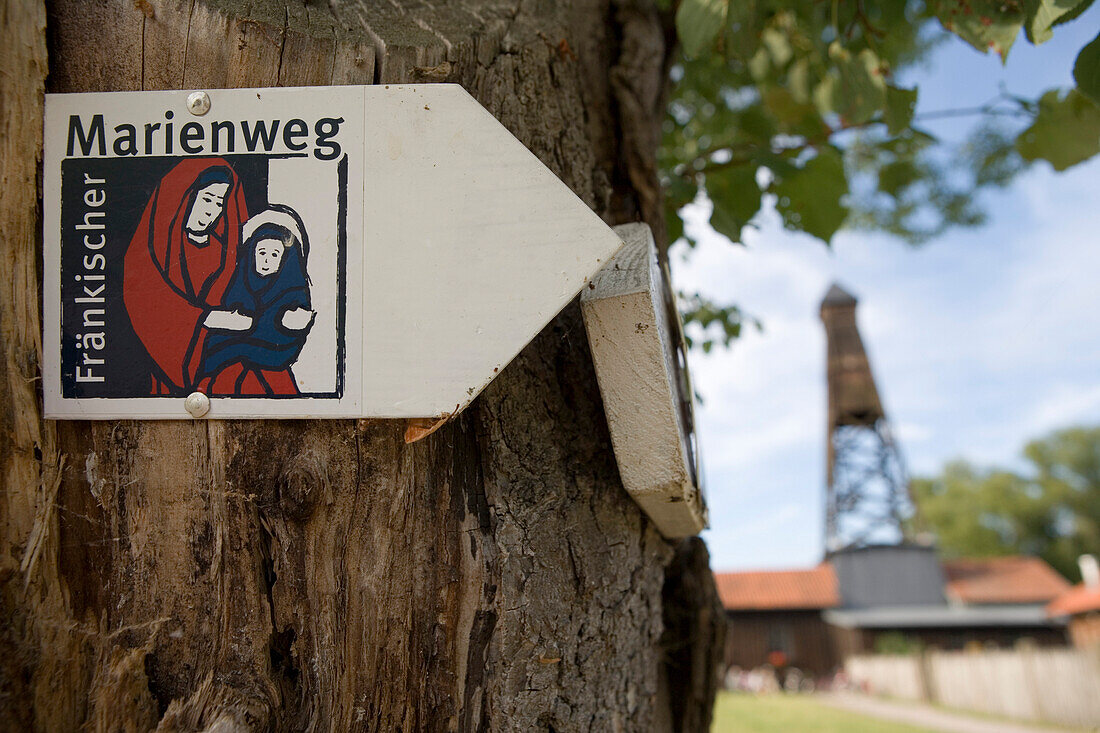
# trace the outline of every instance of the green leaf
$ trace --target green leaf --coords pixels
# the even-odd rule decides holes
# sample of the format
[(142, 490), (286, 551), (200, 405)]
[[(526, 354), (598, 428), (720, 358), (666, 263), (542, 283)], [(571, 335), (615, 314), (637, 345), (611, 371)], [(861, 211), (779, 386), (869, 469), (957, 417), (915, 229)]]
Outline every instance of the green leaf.
[(754, 81), (760, 82), (766, 79), (771, 67), (770, 58), (765, 48), (760, 47), (748, 62), (748, 67)]
[(815, 87), (813, 93), (813, 102), (822, 116), (837, 112), (840, 105), (839, 92), (840, 82), (836, 72), (825, 75)]
[(909, 90), (895, 87), (888, 85), (886, 89), (884, 118), (889, 134), (896, 135), (909, 126), (912, 120), (917, 99), (917, 88)]
[(698, 192), (698, 187), (693, 178), (686, 180), (681, 177), (672, 177), (667, 183), (667, 187), (665, 190), (665, 199), (677, 210), (690, 203), (694, 200)]
[(828, 242), (845, 221), (849, 210), (840, 201), (849, 191), (842, 158), (835, 148), (825, 147), (799, 171), (783, 178), (773, 189), (778, 198), (777, 207), (787, 228), (806, 232)]
[(782, 87), (774, 86), (766, 89), (762, 96), (762, 101), (765, 108), (778, 123), (784, 127), (794, 125), (801, 121), (808, 112), (812, 112), (812, 107), (797, 102), (789, 90)]
[(1081, 50), (1076, 59), (1073, 70), (1073, 75), (1079, 92), (1091, 99), (1095, 104), (1100, 104), (1100, 34)]
[(1024, 0), (1027, 13), (1027, 21), (1025, 27), (1028, 40), (1035, 44), (1043, 43), (1053, 37), (1052, 27), (1064, 16), (1073, 11), (1081, 4), (1082, 0)]
[(836, 42), (830, 46), (830, 56), (835, 65), (834, 70), (825, 76), (814, 91), (814, 102), (822, 116), (832, 112), (838, 114), (844, 123), (850, 125), (861, 124), (869, 120), (882, 109), (886, 102), (886, 88), (882, 62), (872, 50), (864, 49), (854, 58)]
[(1062, 97), (1057, 89), (1044, 93), (1039, 102), (1039, 112), (1033, 124), (1016, 139), (1016, 148), (1025, 160), (1032, 161), (1040, 159), (1049, 161), (1056, 170), (1061, 171), (1086, 160), (1100, 152), (1100, 107), (1074, 89)]
[(993, 186), (1000, 187), (1007, 186), (1026, 165), (1016, 149), (1016, 133), (1000, 125), (989, 122), (973, 131), (959, 153), (960, 161), (973, 172), (975, 185), (979, 187)]
[(793, 98), (800, 104), (808, 104), (812, 102), (811, 93), (811, 85), (808, 59), (804, 58), (800, 58), (793, 63), (788, 73), (788, 84), (789, 90)]
[[(694, 200), (698, 189), (693, 180), (686, 180), (681, 177), (672, 177), (667, 183), (663, 197), (665, 205), (666, 230), (669, 244), (673, 243), (681, 237), (685, 236), (682, 219), (679, 213), (683, 207)], [(694, 242), (688, 237), (688, 244), (694, 247)]]
[(1022, 3), (1002, 0), (933, 0), (932, 9), (945, 28), (954, 33), (983, 53), (991, 49), (1005, 60), (1025, 21), (1025, 13)]
[(909, 185), (921, 179), (921, 170), (911, 160), (901, 160), (886, 165), (879, 170), (878, 181), (878, 186), (880, 190), (896, 198)]
[(776, 68), (783, 68), (793, 56), (790, 44), (786, 36), (774, 28), (768, 28), (763, 31), (761, 40), (767, 49)]
[(796, 165), (791, 161), (799, 154), (795, 151), (788, 151), (781, 153), (773, 153), (769, 151), (761, 151), (754, 155), (754, 160), (759, 166), (767, 168), (777, 179), (781, 179), (789, 175), (793, 175), (801, 169)]
[(713, 46), (721, 29), (725, 26), (728, 10), (728, 0), (683, 0), (676, 14), (675, 22), (678, 35), (688, 56), (696, 57)]
[(756, 166), (747, 164), (713, 171), (706, 174), (706, 190), (714, 208), (709, 222), (714, 229), (734, 242), (741, 242), (741, 230), (759, 210), (761, 201), (761, 192), (756, 181)]
[(829, 134), (829, 130), (813, 105), (798, 102), (788, 89), (773, 85), (765, 91), (762, 98), (763, 107), (775, 121), (778, 132), (809, 137)]
[(672, 206), (665, 205), (666, 232), (668, 244), (671, 245), (684, 236), (684, 228), (682, 219), (679, 213), (679, 209)]
[(756, 142), (762, 146), (767, 146), (776, 132), (776, 127), (773, 120), (766, 114), (760, 105), (753, 105), (742, 111), (737, 117), (738, 135), (739, 139)]
[(1083, 0), (1072, 10), (1062, 15), (1055, 21), (1054, 26), (1058, 26), (1070, 22), (1074, 20), (1091, 7), (1095, 0)]
[(722, 306), (698, 294), (688, 294), (680, 292), (678, 296), (682, 319), (685, 327), (695, 325), (699, 328), (689, 328), (685, 335), (689, 340), (689, 347), (697, 342), (690, 341), (690, 334), (694, 332), (706, 341), (699, 341), (698, 345), (707, 351), (716, 343), (716, 339), (710, 336), (716, 330), (710, 327), (715, 324), (720, 326), (719, 340), (727, 346), (740, 336), (743, 323), (748, 322), (760, 327), (760, 321), (743, 313), (738, 306), (731, 304)]

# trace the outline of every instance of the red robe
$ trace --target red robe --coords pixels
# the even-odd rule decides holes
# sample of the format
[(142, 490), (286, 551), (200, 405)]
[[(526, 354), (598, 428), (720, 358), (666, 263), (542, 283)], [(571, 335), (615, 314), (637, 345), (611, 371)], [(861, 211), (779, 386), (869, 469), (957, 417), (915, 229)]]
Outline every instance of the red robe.
[[(151, 395), (184, 394), (194, 389), (206, 329), (202, 324), (209, 311), (218, 307), (233, 275), (242, 222), (248, 218), (241, 181), (226, 161), (220, 158), (189, 158), (181, 161), (164, 176), (147, 204), (125, 255), (123, 283), (124, 303), (134, 330), (155, 363), (151, 381)], [(223, 213), (210, 230), (206, 244), (196, 244), (188, 238), (184, 228), (201, 174), (211, 167), (229, 168), (231, 182), (225, 198)]]
[(266, 370), (253, 367), (246, 367), (239, 362), (235, 362), (222, 369), (213, 377), (207, 377), (200, 381), (199, 391), (212, 396), (250, 396), (259, 397), (282, 396), (296, 396), (300, 393), (290, 368), (278, 370)]

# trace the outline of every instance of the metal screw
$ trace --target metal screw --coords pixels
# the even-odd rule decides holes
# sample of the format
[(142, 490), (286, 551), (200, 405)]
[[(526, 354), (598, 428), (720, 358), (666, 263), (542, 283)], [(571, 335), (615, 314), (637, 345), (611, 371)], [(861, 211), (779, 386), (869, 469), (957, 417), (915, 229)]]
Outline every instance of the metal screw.
[(211, 106), (211, 101), (207, 92), (197, 91), (188, 95), (187, 100), (187, 106), (190, 112), (197, 116), (201, 116), (207, 113)]
[(185, 409), (193, 418), (201, 418), (209, 412), (210, 406), (210, 401), (206, 394), (199, 392), (192, 392), (185, 400)]

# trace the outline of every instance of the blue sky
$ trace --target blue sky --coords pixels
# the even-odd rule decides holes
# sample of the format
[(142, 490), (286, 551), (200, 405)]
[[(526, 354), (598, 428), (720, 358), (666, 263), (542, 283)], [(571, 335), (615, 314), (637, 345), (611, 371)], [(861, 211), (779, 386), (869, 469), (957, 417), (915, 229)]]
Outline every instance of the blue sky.
[[(1034, 166), (1008, 189), (985, 197), (990, 223), (980, 228), (955, 231), (916, 250), (886, 236), (849, 232), (838, 234), (831, 250), (812, 238), (784, 231), (773, 210), (765, 210), (743, 248), (731, 245), (706, 225), (710, 207), (704, 200), (690, 206), (688, 226), (701, 243), (693, 252), (678, 244), (670, 254), (678, 288), (699, 291), (721, 302), (733, 301), (765, 323), (762, 334), (750, 328), (731, 349), (691, 354), (693, 377), (704, 398), (698, 418), (712, 526), (705, 534), (716, 570), (807, 566), (820, 560), (823, 549), (825, 414), (824, 334), (816, 310), (830, 282), (838, 281), (860, 298), (859, 322), (881, 394), (912, 473), (928, 475), (956, 456), (981, 464), (1020, 466), (1019, 451), (1028, 439), (1071, 424), (1100, 423), (1100, 201), (1100, 159), (1057, 174), (1046, 163)], [(1020, 37), (1004, 69), (995, 56), (983, 56), (957, 40), (940, 46), (928, 67), (912, 71), (906, 80), (921, 85), (917, 113), (972, 106), (995, 96), (1003, 82), (1010, 92), (1033, 96), (1052, 86), (1070, 87), (1073, 57), (1100, 26), (1099, 4), (1075, 22), (1057, 30), (1054, 40), (1036, 48)], [(932, 131), (945, 138), (960, 138), (969, 122), (940, 121)]]

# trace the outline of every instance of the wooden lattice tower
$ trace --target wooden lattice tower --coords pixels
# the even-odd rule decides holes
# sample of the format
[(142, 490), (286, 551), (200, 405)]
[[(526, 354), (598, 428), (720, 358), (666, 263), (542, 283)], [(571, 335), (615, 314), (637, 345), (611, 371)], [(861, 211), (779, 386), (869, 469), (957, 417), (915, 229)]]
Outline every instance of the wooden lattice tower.
[(827, 465), (826, 546), (829, 552), (852, 546), (901, 543), (905, 538), (904, 520), (912, 511), (904, 465), (885, 414), (856, 322), (855, 313), (857, 300), (835, 283), (822, 301), (820, 313), (827, 335), (828, 420)]

